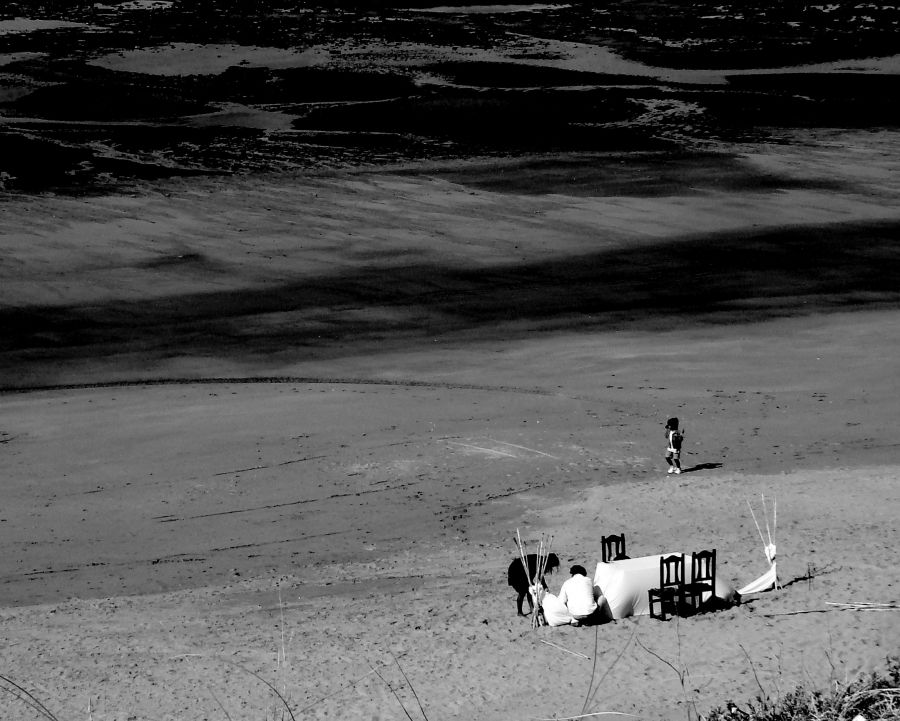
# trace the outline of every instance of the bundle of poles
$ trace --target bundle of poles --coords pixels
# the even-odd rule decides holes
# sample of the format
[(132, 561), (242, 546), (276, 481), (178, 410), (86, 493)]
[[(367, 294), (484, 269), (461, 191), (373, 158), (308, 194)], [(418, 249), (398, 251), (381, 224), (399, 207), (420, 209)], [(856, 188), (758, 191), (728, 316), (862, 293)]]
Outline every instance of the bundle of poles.
[(534, 609), (532, 616), (532, 629), (546, 624), (541, 603), (545, 571), (550, 552), (552, 536), (545, 538), (542, 533), (536, 556), (535, 572), (533, 578), (530, 572), (525, 544), (517, 527), (515, 539), (526, 578), (528, 578), (530, 588), (533, 589)]

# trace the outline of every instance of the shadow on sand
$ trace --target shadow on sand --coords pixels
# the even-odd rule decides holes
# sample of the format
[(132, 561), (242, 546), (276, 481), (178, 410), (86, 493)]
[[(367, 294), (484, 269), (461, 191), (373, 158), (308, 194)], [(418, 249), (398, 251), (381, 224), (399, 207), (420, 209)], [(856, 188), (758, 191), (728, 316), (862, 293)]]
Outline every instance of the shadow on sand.
[(688, 473), (703, 470), (716, 469), (722, 467), (723, 463), (701, 463), (690, 467), (682, 469), (682, 473)]

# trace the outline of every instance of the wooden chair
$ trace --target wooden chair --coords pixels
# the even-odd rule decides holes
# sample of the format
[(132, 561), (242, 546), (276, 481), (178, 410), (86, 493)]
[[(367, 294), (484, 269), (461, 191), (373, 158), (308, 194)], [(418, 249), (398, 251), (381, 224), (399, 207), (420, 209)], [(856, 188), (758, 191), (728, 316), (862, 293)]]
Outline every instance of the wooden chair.
[(703, 594), (710, 593), (709, 601), (715, 594), (716, 556), (716, 549), (691, 553), (691, 570), (690, 581), (685, 584), (685, 604), (690, 607), (692, 611), (699, 611), (703, 604)]
[(627, 559), (624, 533), (619, 535), (601, 536), (601, 558), (602, 562), (606, 563), (613, 560), (618, 560)]
[(668, 614), (676, 615), (684, 602), (685, 566), (685, 556), (678, 554), (660, 557), (660, 584), (658, 588), (649, 589), (649, 611), (651, 618), (667, 621)]

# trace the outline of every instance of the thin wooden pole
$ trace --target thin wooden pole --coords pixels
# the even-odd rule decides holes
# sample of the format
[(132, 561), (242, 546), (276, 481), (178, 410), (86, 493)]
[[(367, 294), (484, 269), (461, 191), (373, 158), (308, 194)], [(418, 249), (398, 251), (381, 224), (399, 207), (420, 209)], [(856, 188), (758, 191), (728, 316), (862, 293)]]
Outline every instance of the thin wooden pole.
[(754, 512), (752, 506), (748, 500), (746, 500), (749, 509), (759, 534), (762, 543), (765, 549), (766, 545), (767, 547), (766, 541), (762, 533)]
[(590, 657), (578, 652), (572, 651), (550, 641), (541, 638), (541, 642), (575, 656), (588, 660), (590, 660)]
[(773, 544), (772, 532), (769, 526), (768, 516), (768, 512), (767, 508), (764, 494), (762, 494), (762, 503), (764, 514), (765, 523), (767, 531), (768, 541), (769, 539), (769, 545)]

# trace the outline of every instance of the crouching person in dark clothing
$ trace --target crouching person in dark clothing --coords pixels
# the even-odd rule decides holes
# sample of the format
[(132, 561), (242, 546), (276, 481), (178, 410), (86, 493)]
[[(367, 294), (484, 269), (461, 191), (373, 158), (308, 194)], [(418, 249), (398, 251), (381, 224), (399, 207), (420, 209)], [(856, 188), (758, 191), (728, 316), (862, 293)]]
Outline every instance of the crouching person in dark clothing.
[[(517, 614), (523, 617), (523, 601), (527, 598), (531, 612), (535, 607), (529, 591), (531, 581), (537, 573), (537, 554), (527, 554), (526, 559), (528, 566), (527, 576), (520, 557), (515, 559), (510, 564), (508, 570), (508, 585), (518, 592), (517, 603)], [(546, 559), (545, 573), (550, 573), (560, 565), (558, 556), (551, 552)], [(547, 583), (542, 580), (544, 590), (548, 589)]]

